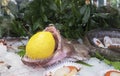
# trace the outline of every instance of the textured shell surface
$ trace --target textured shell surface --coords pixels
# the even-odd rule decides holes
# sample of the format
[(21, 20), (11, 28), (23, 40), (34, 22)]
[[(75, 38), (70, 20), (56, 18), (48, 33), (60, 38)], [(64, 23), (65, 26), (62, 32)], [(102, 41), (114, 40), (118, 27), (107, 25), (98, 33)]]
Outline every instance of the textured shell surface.
[[(110, 28), (112, 29), (98, 29), (92, 30), (87, 33), (85, 37), (85, 41), (84, 39), (86, 45), (90, 48), (90, 53), (94, 55), (96, 51), (100, 53), (102, 55), (111, 60), (116, 61), (120, 61), (120, 29), (116, 29)], [(100, 42), (102, 43), (100, 46), (96, 45), (94, 41), (95, 38)]]
[[(65, 66), (75, 66), (79, 71), (82, 66), (83, 65), (79, 64), (69, 61), (62, 61), (64, 62), (60, 62), (51, 66), (49, 66), (45, 68), (46, 70), (43, 75), (44, 76), (54, 76), (55, 71)], [(77, 75), (76, 74), (76, 76), (77, 76)]]
[[(120, 71), (119, 70), (111, 69), (106, 69), (108, 70), (103, 70), (99, 72), (99, 76), (105, 76), (106, 73), (111, 71), (112, 72), (120, 73)], [(109, 75), (112, 76), (120, 76), (117, 74), (113, 75)]]

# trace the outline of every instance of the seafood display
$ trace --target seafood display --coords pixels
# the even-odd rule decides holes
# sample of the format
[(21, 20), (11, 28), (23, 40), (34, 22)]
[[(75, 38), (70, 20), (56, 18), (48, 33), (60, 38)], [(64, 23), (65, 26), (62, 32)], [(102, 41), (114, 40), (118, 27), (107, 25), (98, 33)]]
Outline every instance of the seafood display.
[[(7, 50), (6, 46), (1, 43), (0, 46), (0, 57), (1, 55), (0, 60), (0, 76), (61, 76), (59, 75), (64, 76), (63, 74), (66, 74), (68, 76), (90, 76), (88, 75), (93, 76), (104, 76), (107, 71), (105, 70), (110, 70), (110, 69), (114, 70), (114, 68), (108, 65), (107, 65), (103, 62), (95, 58), (91, 58), (85, 61), (87, 63), (93, 66), (91, 67), (90, 67), (80, 64), (72, 62), (68, 61), (70, 60), (67, 61), (67, 59), (63, 59), (65, 60), (62, 62), (57, 63), (51, 66), (49, 66), (45, 68), (40, 68), (38, 67), (34, 68), (24, 65), (21, 60), (21, 57), (15, 53), (7, 51)], [(116, 74), (111, 76), (116, 76), (118, 74), (118, 76), (119, 76), (119, 73), (115, 73)], [(115, 72), (111, 72), (111, 74), (115, 74), (113, 73)], [(100, 74), (98, 73), (102, 73), (102, 75)], [(100, 66), (99, 68), (97, 67)], [(105, 72), (100, 72), (103, 71)]]
[(81, 69), (81, 65), (73, 62), (65, 61), (63, 62), (61, 62), (57, 64), (47, 67), (45, 73), (44, 71), (44, 76), (65, 76), (63, 75), (68, 76), (76, 76), (80, 70)]
[(103, 75), (108, 76), (120, 76), (120, 71), (114, 70), (110, 70), (108, 71)]
[(52, 33), (55, 40), (55, 49), (53, 54), (52, 57), (50, 57), (46, 59), (32, 59), (25, 55), (22, 59), (23, 63), (30, 66), (35, 66), (33, 67), (37, 66), (44, 67), (51, 65), (60, 61), (64, 59), (65, 58), (71, 58), (71, 61), (84, 60), (88, 59), (89, 57), (88, 51), (89, 49), (84, 48), (81, 50), (80, 46), (81, 46), (78, 42), (74, 42), (74, 43), (71, 41), (69, 41), (63, 38), (62, 37), (60, 34), (59, 30), (56, 29), (54, 25), (49, 25), (51, 26), (46, 27), (44, 31), (48, 31)]
[(98, 52), (102, 55), (111, 60), (116, 61), (120, 61), (120, 30), (118, 29), (97, 29), (95, 30), (90, 31), (86, 34), (85, 39), (85, 44), (89, 47), (91, 55), (92, 54), (95, 54), (93, 53)]
[[(55, 41), (54, 43), (55, 43), (54, 49), (52, 55), (42, 59), (33, 59), (26, 55), (25, 53), (23, 57), (22, 57), (17, 54), (20, 50), (19, 51), (18, 46), (25, 46), (28, 42), (29, 41), (28, 38), (24, 38), (20, 39), (19, 38), (11, 39), (13, 38), (7, 39), (8, 38), (0, 39), (0, 76), (120, 76), (120, 70), (118, 70), (113, 66), (107, 64), (99, 59), (95, 57), (90, 57), (90, 55), (94, 55), (97, 52), (104, 57), (113, 61), (117, 61), (117, 65), (115, 66), (119, 66), (120, 56), (120, 30), (118, 29), (98, 29), (90, 31), (85, 35), (85, 38), (82, 43), (76, 40), (68, 40), (62, 37), (59, 30), (52, 24), (51, 24), (42, 31), (46, 32), (50, 32), (52, 35)], [(77, 63), (77, 61), (80, 61), (89, 65), (86, 65), (81, 63)], [(39, 45), (36, 47), (37, 48)]]

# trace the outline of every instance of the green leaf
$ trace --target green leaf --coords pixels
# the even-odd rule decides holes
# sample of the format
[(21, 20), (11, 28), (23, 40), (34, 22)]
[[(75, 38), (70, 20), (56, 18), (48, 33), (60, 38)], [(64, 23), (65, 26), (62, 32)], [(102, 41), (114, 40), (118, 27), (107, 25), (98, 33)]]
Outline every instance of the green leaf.
[(82, 61), (76, 61), (76, 63), (83, 64), (83, 65), (91, 67), (92, 65), (89, 64)]
[(47, 22), (48, 20), (46, 15), (43, 15), (43, 18), (44, 22)]
[(111, 65), (115, 67), (113, 68), (120, 70), (120, 62), (111, 62)]
[(81, 7), (80, 12), (81, 15), (85, 15), (84, 14), (87, 8), (87, 5), (85, 5)]
[(106, 64), (111, 65), (111, 62), (109, 60), (105, 59), (103, 60)]
[(109, 13), (95, 13), (93, 14), (97, 17), (106, 18), (104, 19), (108, 18)]
[(35, 22), (32, 29), (34, 29), (31, 31), (35, 32), (39, 27), (40, 25), (38, 20), (37, 22)]
[(95, 52), (95, 57), (100, 58), (98, 59), (103, 60), (105, 58), (102, 56), (97, 52)]
[(103, 60), (106, 64), (111, 65), (115, 68), (115, 69), (120, 70), (120, 62), (118, 61), (111, 61), (105, 58), (97, 52), (96, 53), (96, 57), (100, 59), (101, 60)]
[(104, 59), (104, 62), (109, 65), (112, 65), (115, 69), (120, 70), (120, 62), (118, 61), (110, 61), (106, 59)]
[(25, 50), (24, 49), (20, 49), (22, 50), (17, 53), (20, 57), (23, 57), (25, 54)]
[(53, 11), (57, 11), (58, 8), (57, 7), (55, 3), (53, 1), (50, 5), (50, 9), (55, 10)]
[(82, 19), (82, 23), (87, 23), (90, 17), (90, 7), (87, 7), (87, 8), (84, 15)]

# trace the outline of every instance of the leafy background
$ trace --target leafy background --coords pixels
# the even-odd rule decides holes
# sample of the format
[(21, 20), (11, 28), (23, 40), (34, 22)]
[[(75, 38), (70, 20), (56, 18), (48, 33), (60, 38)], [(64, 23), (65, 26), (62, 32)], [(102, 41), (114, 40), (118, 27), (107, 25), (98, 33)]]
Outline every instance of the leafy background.
[(1, 4), (0, 7), (0, 37), (14, 36), (18, 37), (25, 36), (31, 36), (38, 31), (40, 31), (44, 29), (47, 25), (52, 23), (53, 24), (59, 29), (61, 33), (65, 38), (73, 39), (83, 38), (86, 33), (90, 30), (98, 28), (120, 28), (120, 9), (114, 2), (117, 0), (111, 0), (114, 4), (103, 6), (99, 6), (99, 7), (93, 4), (92, 5), (92, 0), (30, 0), (16, 0), (16, 2), (5, 0), (1, 0), (0, 3)]

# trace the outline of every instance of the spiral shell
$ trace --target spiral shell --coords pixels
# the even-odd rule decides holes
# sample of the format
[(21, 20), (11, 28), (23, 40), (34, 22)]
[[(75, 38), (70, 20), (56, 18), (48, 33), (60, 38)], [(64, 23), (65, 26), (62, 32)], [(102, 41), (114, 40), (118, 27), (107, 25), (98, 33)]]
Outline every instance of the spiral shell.
[[(85, 37), (85, 41), (84, 39), (86, 45), (89, 47), (90, 51), (89, 52), (93, 55), (96, 53), (94, 52), (98, 52), (102, 55), (108, 59), (115, 61), (120, 61), (120, 29), (115, 29), (111, 28), (113, 29), (98, 29), (92, 30), (87, 33)], [(94, 39), (94, 38), (98, 39), (102, 44), (99, 46), (95, 44)]]

